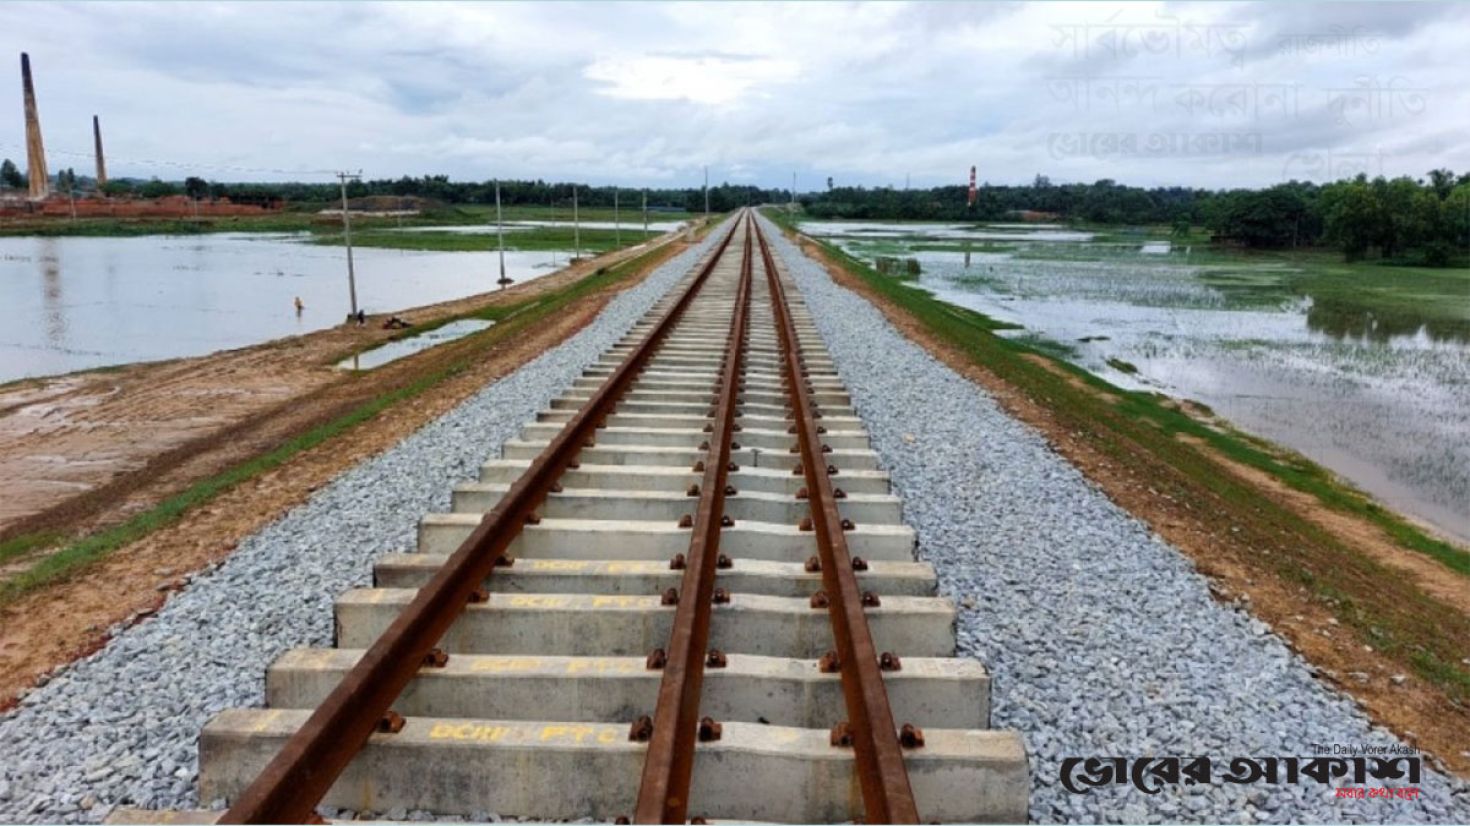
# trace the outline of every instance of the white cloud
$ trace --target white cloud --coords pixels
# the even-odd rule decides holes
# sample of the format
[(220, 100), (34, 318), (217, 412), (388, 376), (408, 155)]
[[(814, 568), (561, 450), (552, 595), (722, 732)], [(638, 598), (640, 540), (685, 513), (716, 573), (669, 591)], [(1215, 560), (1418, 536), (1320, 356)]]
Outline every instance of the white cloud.
[[(457, 178), (505, 176), (696, 184), (706, 163), (713, 177), (784, 186), (795, 169), (806, 186), (825, 179), (874, 185), (960, 183), (972, 162), (993, 182), (1023, 182), (1039, 172), (1061, 181), (1109, 178), (1136, 183), (1220, 186), (1274, 183), (1305, 155), (1376, 153), (1383, 173), (1420, 175), (1432, 167), (1470, 168), (1470, 150), (1459, 140), (1470, 92), (1459, 80), (1470, 75), (1470, 6), (1450, 4), (1088, 3), (589, 3), (218, 3), (214, 4), (130, 3), (0, 3), (0, 29), (13, 49), (31, 52), (51, 165), (88, 166), (90, 116), (100, 114), (114, 174), (271, 179), (273, 169), (363, 168), (369, 176), (445, 173)], [(1422, 108), (1343, 124), (1330, 110), (1331, 89), (1353, 86), (1360, 76), (1425, 88)], [(1301, 106), (1288, 116), (1262, 115), (1249, 106), (1185, 107), (1187, 95), (1241, 86), (1248, 98), (1281, 83), (1297, 89)], [(19, 83), (0, 83), (0, 124), (0, 155), (22, 156)], [(1221, 135), (1258, 135), (1259, 152), (1200, 154), (1191, 149)], [(1355, 37), (1308, 54), (1282, 50), (1284, 36)], [(1174, 141), (1178, 148), (1154, 156), (1110, 150), (1155, 140)], [(1086, 101), (1056, 94), (1064, 77), (1092, 84)], [(1148, 100), (1120, 95), (1116, 82), (1132, 78), (1152, 91)], [(1091, 26), (1087, 51), (1062, 35)], [(1108, 25), (1129, 27), (1101, 40)]]
[(745, 97), (754, 89), (763, 97), (771, 97), (778, 93), (773, 87), (791, 79), (799, 69), (795, 61), (763, 58), (734, 59), (723, 57), (678, 57), (651, 55), (607, 58), (594, 62), (583, 71), (586, 78), (606, 85), (596, 89), (600, 95), (630, 100), (681, 100), (704, 104), (728, 104)]

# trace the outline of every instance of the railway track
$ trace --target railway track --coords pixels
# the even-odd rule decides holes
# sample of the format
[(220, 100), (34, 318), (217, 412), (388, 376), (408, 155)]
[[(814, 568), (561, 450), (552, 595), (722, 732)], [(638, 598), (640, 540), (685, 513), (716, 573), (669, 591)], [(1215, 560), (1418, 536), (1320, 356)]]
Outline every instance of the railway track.
[(452, 513), (424, 516), (415, 553), (387, 554), (374, 568), (375, 587), (343, 593), (336, 603), (336, 648), (287, 651), (268, 671), (267, 708), (224, 710), (205, 726), (200, 743), (200, 799), (231, 801), (222, 822), (302, 822), (321, 805), (358, 811), (424, 810), (445, 815), (684, 822), (691, 818), (792, 822), (1025, 821), (1030, 780), (1019, 735), (989, 729), (989, 678), (981, 663), (955, 657), (954, 607), (937, 595), (933, 568), (914, 559), (915, 539), (808, 315), (748, 212), (727, 223), (715, 248), (644, 319), (482, 468), (480, 480), (455, 487)]

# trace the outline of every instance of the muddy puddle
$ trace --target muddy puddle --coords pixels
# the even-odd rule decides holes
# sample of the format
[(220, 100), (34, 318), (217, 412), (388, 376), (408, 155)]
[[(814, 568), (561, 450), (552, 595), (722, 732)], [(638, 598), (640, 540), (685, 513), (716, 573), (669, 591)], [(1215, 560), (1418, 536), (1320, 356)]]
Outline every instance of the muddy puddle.
[(343, 359), (336, 364), (336, 368), (350, 370), (370, 370), (408, 356), (489, 328), (495, 322), (481, 319), (465, 319), (445, 324), (426, 332), (393, 341)]

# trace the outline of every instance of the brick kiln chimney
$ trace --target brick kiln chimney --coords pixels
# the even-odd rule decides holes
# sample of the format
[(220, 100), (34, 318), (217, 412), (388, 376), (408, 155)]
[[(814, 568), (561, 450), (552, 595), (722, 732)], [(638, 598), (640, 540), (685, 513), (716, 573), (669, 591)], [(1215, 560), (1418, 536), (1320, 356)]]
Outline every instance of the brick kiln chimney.
[(49, 178), (47, 170), (28, 54), (22, 52), (21, 60), (26, 128), (27, 158), (27, 173), (30, 198), (34, 200), (45, 199), (49, 193)]
[(94, 115), (93, 119), (96, 171), (96, 185), (99, 193), (107, 183), (107, 179), (102, 140), (100, 130), (100, 124), (98, 116)]

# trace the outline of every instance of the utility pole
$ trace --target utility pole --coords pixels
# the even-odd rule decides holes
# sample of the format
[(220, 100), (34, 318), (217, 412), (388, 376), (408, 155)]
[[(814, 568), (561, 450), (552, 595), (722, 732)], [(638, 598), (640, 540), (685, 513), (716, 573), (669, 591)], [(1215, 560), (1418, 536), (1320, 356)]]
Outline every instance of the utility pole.
[(643, 237), (646, 242), (648, 236), (648, 222), (647, 199), (646, 187), (642, 193), (642, 208), (643, 230)]
[(346, 186), (349, 180), (356, 181), (360, 180), (360, 170), (356, 173), (341, 171), (337, 172), (341, 190), (342, 214), (349, 286), (351, 316), (355, 317), (358, 312), (358, 307), (355, 283), (355, 275), (351, 239), (351, 229)]
[(797, 172), (792, 172), (792, 185), (790, 193), (789, 207), (788, 212), (794, 215), (795, 207), (795, 192), (797, 184)]
[(615, 248), (621, 249), (620, 233), (619, 210), (619, 192), (618, 187), (614, 186), (614, 213), (615, 235)]
[(500, 186), (497, 178), (495, 185), (496, 221), (499, 255), (499, 272), (500, 276), (497, 282), (502, 290), (513, 280), (506, 276), (504, 252), (505, 254), (502, 216)]
[(577, 193), (577, 187), (573, 184), (572, 193), (572, 198), (574, 217), (574, 262), (581, 260), (579, 215)]
[(710, 214), (710, 206), (708, 182), (708, 168), (706, 164), (704, 167), (704, 210), (706, 222), (707, 224)]

